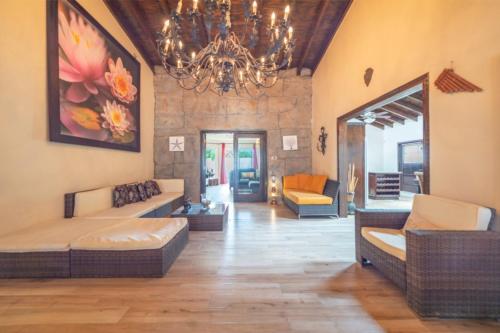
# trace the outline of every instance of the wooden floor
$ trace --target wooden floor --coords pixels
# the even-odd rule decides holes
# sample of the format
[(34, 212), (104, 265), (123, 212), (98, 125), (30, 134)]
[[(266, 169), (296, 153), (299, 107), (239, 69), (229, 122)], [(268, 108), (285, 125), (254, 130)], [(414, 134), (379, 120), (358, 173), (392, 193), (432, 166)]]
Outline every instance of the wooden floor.
[(0, 332), (71, 332), (173, 332), (178, 333), (215, 332), (269, 333), (292, 332), (330, 333), (341, 332), (500, 332), (500, 324), (492, 321), (440, 320), (420, 320), (407, 306), (403, 294), (371, 268), (362, 268), (354, 263), (354, 240), (352, 219), (297, 220), (283, 207), (273, 209), (263, 204), (239, 204), (231, 211), (230, 220), (224, 232), (190, 232), (190, 242), (167, 276), (160, 279), (106, 279), (30, 280), (0, 280)]

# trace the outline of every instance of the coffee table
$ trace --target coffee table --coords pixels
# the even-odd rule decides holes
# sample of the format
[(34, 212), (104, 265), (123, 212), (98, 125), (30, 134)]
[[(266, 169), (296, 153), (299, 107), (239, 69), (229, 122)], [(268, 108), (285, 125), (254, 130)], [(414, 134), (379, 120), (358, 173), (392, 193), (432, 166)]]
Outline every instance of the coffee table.
[(188, 219), (189, 227), (189, 231), (223, 231), (223, 227), (228, 218), (228, 205), (221, 203), (213, 203), (208, 210), (203, 210), (201, 204), (193, 204), (189, 211), (187, 213), (183, 213), (184, 206), (179, 208), (171, 214), (171, 217), (184, 217)]

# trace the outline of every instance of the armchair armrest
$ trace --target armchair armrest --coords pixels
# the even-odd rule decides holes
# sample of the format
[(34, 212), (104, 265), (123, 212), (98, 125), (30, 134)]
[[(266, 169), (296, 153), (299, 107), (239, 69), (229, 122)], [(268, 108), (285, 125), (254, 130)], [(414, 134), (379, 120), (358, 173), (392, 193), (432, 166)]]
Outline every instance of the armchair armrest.
[(361, 227), (375, 227), (397, 229), (401, 229), (404, 225), (410, 213), (408, 210), (377, 210), (357, 209), (355, 213), (355, 234), (356, 256), (357, 262), (362, 262), (361, 255)]
[(442, 315), (451, 317), (474, 316), (489, 316), (500, 313), (500, 233), (491, 231), (450, 231), (408, 230), (406, 234), (407, 296), (409, 304), (420, 314), (424, 316)]

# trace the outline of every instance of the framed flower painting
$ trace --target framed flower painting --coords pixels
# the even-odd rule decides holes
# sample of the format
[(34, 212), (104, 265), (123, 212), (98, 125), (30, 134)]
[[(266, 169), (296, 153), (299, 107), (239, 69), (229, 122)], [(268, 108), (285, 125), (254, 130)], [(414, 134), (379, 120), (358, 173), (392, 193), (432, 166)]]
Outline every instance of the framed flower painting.
[(122, 46), (83, 8), (75, 0), (47, 0), (47, 33), (49, 124), (50, 141), (140, 152), (140, 63)]

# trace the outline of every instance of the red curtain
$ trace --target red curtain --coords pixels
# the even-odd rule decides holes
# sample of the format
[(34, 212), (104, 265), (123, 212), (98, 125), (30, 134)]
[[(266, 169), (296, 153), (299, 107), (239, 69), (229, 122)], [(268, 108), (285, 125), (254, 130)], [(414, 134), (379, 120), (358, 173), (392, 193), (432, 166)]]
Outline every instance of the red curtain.
[(221, 146), (221, 151), (220, 170), (220, 175), (219, 180), (220, 178), (220, 184), (225, 184), (227, 183), (225, 165), (225, 143), (222, 143)]
[(257, 170), (258, 168), (258, 161), (257, 157), (256, 144), (253, 144), (253, 159), (252, 164), (253, 168)]

